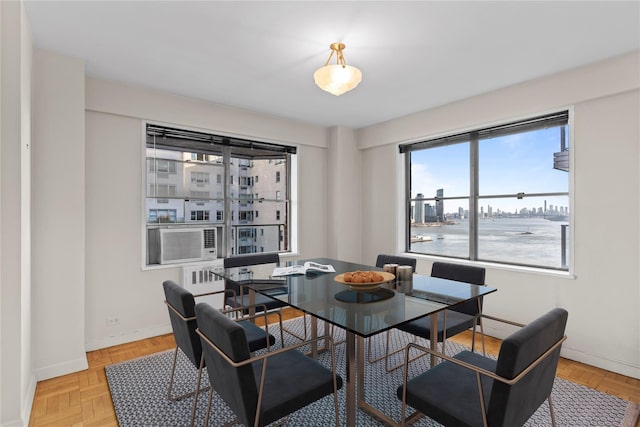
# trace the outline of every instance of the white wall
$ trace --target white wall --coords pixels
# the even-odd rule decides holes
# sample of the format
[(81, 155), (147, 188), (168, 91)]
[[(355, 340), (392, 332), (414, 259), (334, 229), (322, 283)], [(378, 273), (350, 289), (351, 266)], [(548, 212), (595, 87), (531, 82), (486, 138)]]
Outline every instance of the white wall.
[[(327, 152), (326, 132), (323, 128), (168, 94), (127, 86), (87, 77), (86, 94), (86, 204), (86, 280), (85, 335), (86, 349), (91, 350), (169, 332), (170, 326), (161, 285), (166, 278), (181, 282), (180, 267), (142, 270), (142, 221), (144, 216), (142, 194), (143, 119), (220, 132), (291, 143), (299, 146), (298, 166), (299, 252), (308, 256), (322, 256), (327, 252), (326, 186)], [(118, 317), (119, 325), (106, 326), (107, 317)]]
[(31, 205), (32, 183), (31, 184), (32, 160), (32, 59), (33, 53), (31, 35), (29, 24), (24, 7), (21, 7), (21, 35), (20, 39), (21, 47), (20, 69), (21, 79), (20, 83), (21, 101), (20, 121), (21, 128), (20, 161), (21, 224), (20, 231), (20, 262), (21, 278), (20, 282), (21, 296), (21, 370), (20, 374), (21, 382), (20, 392), (22, 421), (28, 419), (30, 413), (36, 386), (36, 377), (33, 364), (32, 321), (32, 279), (31, 270), (32, 266), (31, 221), (32, 212)]
[[(526, 323), (557, 305), (569, 310), (568, 340), (563, 347), (563, 356), (634, 377), (640, 377), (640, 317), (638, 307), (640, 303), (640, 152), (640, 54), (634, 53), (596, 64), (518, 85), (360, 130), (357, 141), (363, 150), (363, 212), (367, 212), (363, 226), (363, 260), (374, 260), (377, 253), (402, 248), (402, 228), (397, 228), (397, 219), (403, 211), (395, 212), (391, 206), (402, 206), (403, 175), (401, 157), (396, 153), (398, 143), (461, 130), (570, 106), (575, 107), (574, 140), (571, 148), (574, 162), (573, 210), (575, 217), (572, 227), (575, 234), (574, 277), (487, 266), (487, 283), (499, 291), (484, 300), (486, 313)], [(417, 271), (428, 274), (433, 258), (419, 257)], [(388, 205), (382, 204), (375, 197), (392, 191), (397, 198)], [(494, 335), (503, 336), (507, 331), (492, 328)], [(381, 169), (390, 171), (388, 175), (374, 174)]]
[(22, 4), (17, 2), (1, 2), (0, 7), (0, 229), (0, 352), (0, 426), (21, 426), (27, 424), (35, 390), (36, 381), (32, 365), (31, 288), (30, 202), (31, 188), (30, 176), (31, 164), (31, 76), (32, 70), (31, 57), (32, 53), (30, 31)]
[(84, 64), (81, 60), (37, 49), (34, 53), (34, 101), (33, 186), (33, 249), (32, 256), (34, 352), (34, 360), (38, 380), (86, 369), (87, 363), (84, 346), (85, 286), (85, 202), (84, 91)]
[(328, 220), (328, 252), (319, 256), (327, 256), (332, 258), (355, 262), (359, 262), (361, 255), (361, 224), (362, 220), (361, 201), (361, 155), (358, 149), (354, 131), (348, 128), (340, 127), (334, 127), (329, 130), (328, 140), (329, 148), (328, 152), (329, 158), (328, 162), (329, 168), (327, 172), (328, 198), (326, 213)]

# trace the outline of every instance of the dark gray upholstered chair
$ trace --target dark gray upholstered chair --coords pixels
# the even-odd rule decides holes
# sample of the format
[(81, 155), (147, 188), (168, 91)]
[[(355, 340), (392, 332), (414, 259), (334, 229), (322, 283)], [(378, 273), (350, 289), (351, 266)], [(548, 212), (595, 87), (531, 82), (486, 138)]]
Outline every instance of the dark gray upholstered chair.
[[(383, 268), (385, 264), (390, 264), (407, 265), (412, 267), (412, 272), (415, 273), (416, 271), (417, 260), (413, 258), (405, 257), (396, 255), (379, 254), (376, 259), (376, 267)], [(372, 340), (368, 338), (368, 363), (376, 363), (384, 358), (388, 358), (388, 353), (376, 358), (372, 358), (372, 354), (371, 345)], [(389, 332), (387, 332), (387, 337), (389, 336)], [(388, 364), (388, 359), (386, 363)]]
[(319, 363), (300, 352), (298, 348), (309, 343), (308, 341), (252, 357), (247, 344), (245, 330), (237, 324), (206, 304), (199, 304), (195, 307), (198, 324), (198, 334), (201, 336), (204, 358), (212, 386), (209, 393), (205, 425), (208, 425), (213, 391), (217, 393), (238, 418), (238, 423), (248, 426), (263, 426), (280, 419), (328, 395), (333, 394), (335, 411), (336, 426), (339, 426), (337, 391), (342, 385), (342, 380), (335, 372), (335, 357), (333, 351), (333, 343), (330, 337), (319, 337), (328, 343), (331, 353), (332, 369), (328, 369)]
[[(168, 390), (168, 398), (172, 401), (180, 400), (194, 395), (197, 391), (199, 386), (202, 370), (200, 366), (202, 357), (201, 341), (196, 332), (197, 325), (195, 313), (195, 297), (217, 293), (214, 292), (195, 296), (181, 286), (170, 280), (163, 282), (165, 297), (165, 304), (167, 305), (176, 345), (170, 375)], [(183, 352), (191, 362), (198, 370), (198, 375), (196, 381), (196, 391), (191, 392), (177, 396), (173, 396), (173, 388), (176, 363), (179, 350)], [(243, 328), (249, 349), (253, 352), (264, 348), (268, 348), (275, 343), (275, 338), (268, 333), (268, 329), (261, 329), (248, 320), (238, 322), (239, 327)], [(194, 410), (196, 401), (194, 400)]]
[[(223, 263), (224, 268), (242, 267), (256, 265), (272, 263), (279, 263), (280, 259), (278, 253), (260, 253), (258, 254), (244, 255), (224, 258)], [(225, 289), (233, 292), (236, 296), (228, 296), (226, 299), (226, 304), (232, 307), (237, 308), (249, 306), (249, 291), (244, 286), (240, 286), (231, 281), (225, 281)], [(265, 306), (267, 310), (278, 310), (288, 306), (284, 302), (276, 300), (262, 294), (255, 293), (255, 305), (260, 306)], [(297, 338), (303, 340), (307, 338), (306, 316), (304, 316), (304, 336), (300, 336), (296, 333), (288, 329), (284, 328), (285, 331)]]
[[(279, 253), (261, 253), (259, 254), (244, 255), (224, 258), (223, 262), (224, 268), (242, 267), (247, 266), (271, 263), (279, 263)], [(226, 304), (232, 307), (240, 307), (249, 305), (249, 301), (248, 290), (244, 287), (240, 286), (233, 282), (229, 281), (225, 281), (225, 289), (235, 291), (235, 297), (227, 297)], [(278, 301), (261, 294), (255, 294), (255, 304), (263, 304), (270, 310), (281, 308), (287, 305), (282, 302)]]
[[(483, 297), (479, 297), (477, 300), (469, 301), (463, 304), (444, 311), (438, 318), (437, 342), (442, 343), (442, 353), (445, 353), (446, 339), (472, 328), (472, 352), (475, 348), (476, 326), (480, 325), (480, 331), (483, 355), (485, 353), (484, 336), (481, 319)], [(472, 266), (441, 262), (433, 262), (431, 276), (461, 282), (479, 285), (485, 285), (485, 268)], [(425, 339), (430, 339), (431, 333), (431, 322), (430, 315), (396, 327), (403, 331)], [(389, 334), (387, 334), (385, 365), (387, 371), (392, 371), (403, 365), (400, 364), (390, 368), (389, 364), (389, 356), (398, 352), (399, 350), (389, 352)]]
[(416, 271), (416, 263), (417, 265), (416, 259), (407, 257), (392, 255), (382, 254), (378, 254), (376, 261), (376, 267), (382, 268), (385, 264), (389, 264), (408, 265), (412, 266), (413, 272), (414, 274)]
[[(402, 402), (402, 425), (423, 414), (444, 425), (453, 427), (468, 426), (514, 427), (523, 425), (544, 401), (548, 399), (552, 425), (556, 426), (550, 394), (553, 387), (561, 346), (566, 338), (564, 334), (568, 315), (566, 310), (557, 307), (503, 340), (497, 361), (469, 351), (464, 351), (451, 358), (412, 343), (408, 345), (404, 356), (406, 364), (403, 384), (397, 389), (397, 396)], [(443, 362), (408, 381), (409, 350), (413, 347), (443, 358)], [(406, 420), (406, 404), (418, 411)]]

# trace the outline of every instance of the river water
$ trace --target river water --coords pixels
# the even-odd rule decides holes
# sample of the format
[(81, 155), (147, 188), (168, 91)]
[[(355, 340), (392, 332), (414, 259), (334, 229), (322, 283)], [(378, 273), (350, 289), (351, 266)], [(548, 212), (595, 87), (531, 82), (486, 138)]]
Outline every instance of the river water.
[[(552, 221), (541, 218), (519, 218), (499, 218), (483, 219), (479, 221), (479, 239), (478, 256), (479, 260), (511, 263), (550, 268), (562, 268), (561, 227), (568, 222)], [(423, 236), (432, 240), (411, 243), (412, 252), (468, 258), (469, 250), (469, 225), (467, 220), (455, 220), (455, 224), (431, 226), (411, 226), (411, 236)], [(567, 227), (567, 243), (569, 240), (570, 227)]]

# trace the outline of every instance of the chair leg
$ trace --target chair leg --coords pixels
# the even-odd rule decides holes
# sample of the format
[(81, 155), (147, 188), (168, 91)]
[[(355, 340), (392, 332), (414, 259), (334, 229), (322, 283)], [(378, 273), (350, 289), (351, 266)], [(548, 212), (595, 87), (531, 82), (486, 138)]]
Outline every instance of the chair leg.
[(471, 351), (475, 353), (475, 345), (476, 329), (478, 322), (480, 326), (480, 336), (482, 348), (482, 352), (485, 357), (486, 355), (485, 342), (482, 318), (480, 315), (477, 320), (478, 321), (474, 321), (474, 324), (472, 330), (472, 342)]
[(212, 399), (213, 395), (213, 387), (210, 388), (208, 398), (207, 408), (206, 412), (204, 425), (207, 426), (209, 425), (209, 420), (211, 408)]
[(552, 425), (552, 427), (556, 427), (556, 421), (552, 402), (551, 395), (549, 395), (547, 400), (548, 400), (549, 407)]
[(485, 339), (483, 325), (482, 317), (480, 315), (479, 319), (480, 331), (481, 339), (482, 351), (484, 356), (486, 356), (485, 343)]
[[(190, 392), (177, 396), (173, 396), (172, 394), (174, 382), (175, 370), (177, 362), (177, 358), (179, 349), (179, 347), (176, 347), (174, 354), (169, 383), (168, 390), (168, 399), (173, 402), (178, 401), (191, 396), (194, 396), (198, 391), (197, 387), (195, 391)], [(199, 371), (198, 376), (198, 381), (199, 383), (201, 374)], [(199, 391), (205, 391), (209, 389), (208, 387)]]
[[(302, 341), (306, 341), (308, 339), (307, 336), (307, 321), (306, 316), (307, 315), (303, 314), (304, 334), (304, 336), (301, 336), (294, 332), (288, 329), (283, 327), (282, 329), (286, 332), (298, 339)], [(284, 346), (284, 340), (283, 342), (283, 348)]]
[[(390, 356), (398, 353), (404, 351), (404, 347), (389, 352), (390, 342), (390, 331), (386, 331), (386, 335), (385, 354), (374, 359), (371, 359), (371, 342), (372, 338), (368, 338), (368, 354), (367, 359), (370, 364), (375, 363), (385, 358), (385, 370), (388, 372), (392, 372), (405, 365), (402, 363), (392, 367), (389, 366), (389, 360)], [(423, 356), (424, 355), (419, 355), (409, 361), (413, 361)], [(413, 343), (417, 342), (418, 338), (417, 336), (413, 336)]]
[[(392, 367), (389, 367), (389, 357), (400, 352), (403, 352), (406, 348), (402, 347), (391, 352), (389, 352), (390, 331), (387, 331), (387, 336), (385, 350), (385, 370), (389, 373), (394, 371), (404, 366), (404, 362)], [(413, 357), (410, 362), (418, 359), (426, 354), (426, 353)], [(416, 343), (418, 339), (418, 336), (413, 336), (413, 342)]]
[(368, 355), (367, 359), (370, 364), (376, 363), (377, 362), (387, 357), (388, 357), (388, 343), (390, 335), (390, 331), (387, 331), (386, 334), (387, 344), (385, 350), (385, 354), (374, 359), (371, 359), (371, 344), (372, 338), (368, 338), (368, 350), (367, 348)]
[(193, 403), (192, 407), (192, 411), (191, 422), (190, 427), (194, 427), (196, 411), (197, 407), (198, 397), (200, 390), (201, 381), (204, 364), (204, 354), (202, 354), (198, 371), (197, 380)]
[(177, 356), (179, 349), (177, 345), (174, 352), (173, 362), (170, 374), (170, 379), (168, 389), (168, 398), (171, 402), (179, 399), (172, 397), (172, 390), (174, 379), (175, 369), (177, 360)]

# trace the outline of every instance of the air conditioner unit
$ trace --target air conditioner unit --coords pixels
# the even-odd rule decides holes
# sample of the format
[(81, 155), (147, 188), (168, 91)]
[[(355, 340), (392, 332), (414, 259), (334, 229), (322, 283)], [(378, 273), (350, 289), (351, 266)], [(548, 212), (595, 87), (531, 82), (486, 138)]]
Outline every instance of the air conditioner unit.
[(167, 264), (191, 262), (207, 260), (213, 260), (217, 258), (216, 243), (216, 228), (160, 228), (149, 230), (149, 264)]

